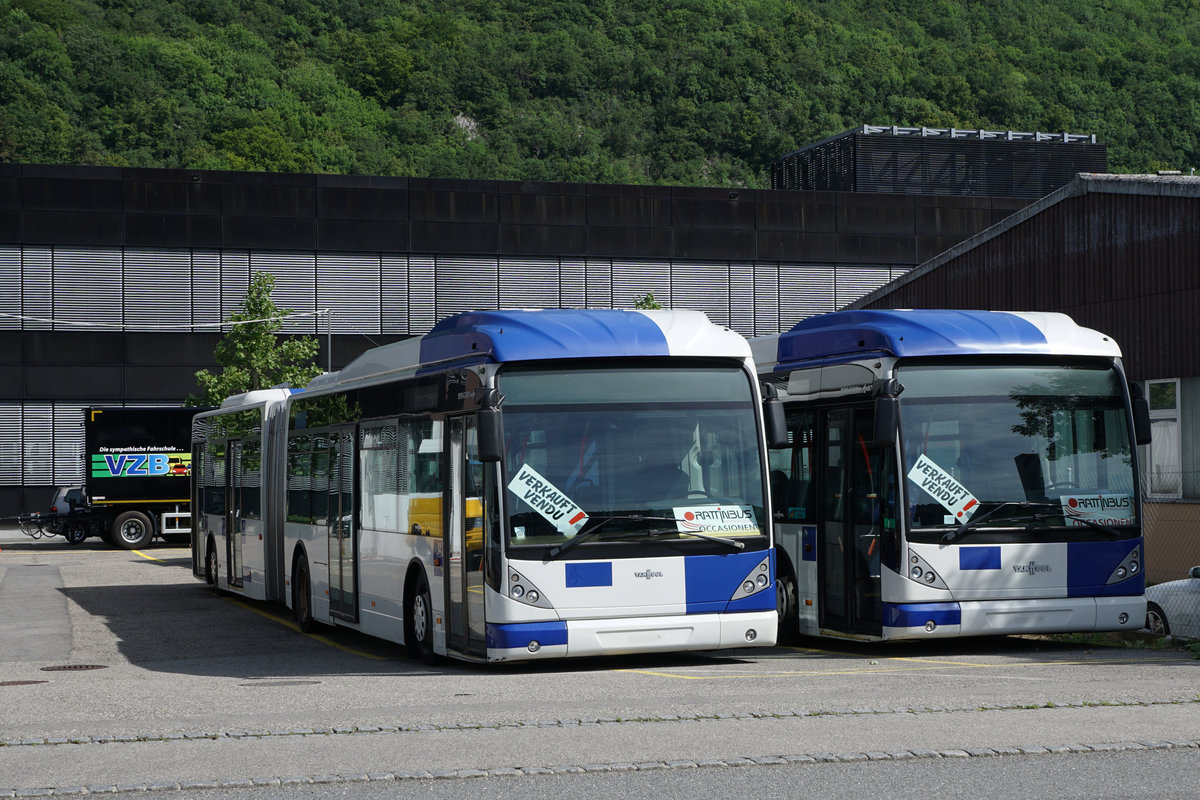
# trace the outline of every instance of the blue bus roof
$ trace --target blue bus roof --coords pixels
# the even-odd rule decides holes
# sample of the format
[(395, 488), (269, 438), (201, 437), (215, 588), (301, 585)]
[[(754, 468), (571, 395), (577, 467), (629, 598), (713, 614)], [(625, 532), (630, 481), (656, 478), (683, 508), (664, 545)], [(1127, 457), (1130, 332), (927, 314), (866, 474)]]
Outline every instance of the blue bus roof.
[(750, 358), (749, 344), (738, 334), (709, 320), (704, 313), (692, 310), (549, 309), (545, 310), (493, 310), (462, 312), (440, 321), (424, 336), (368, 350), (337, 373), (330, 373), (316, 378), (307, 386), (310, 390), (375, 378), (406, 370), (422, 372), (476, 364), (561, 359), (654, 356), (693, 356)]
[(1067, 315), (1050, 312), (1012, 312), (1002, 311), (922, 309), (918, 310), (852, 310), (813, 316), (798, 323), (789, 331), (779, 334), (776, 351), (777, 371), (794, 369), (806, 362), (812, 364), (850, 360), (878, 354), (905, 357), (986, 354), (1045, 354), (1119, 357), (1120, 350), (1111, 339), (1096, 331), (1078, 326)]

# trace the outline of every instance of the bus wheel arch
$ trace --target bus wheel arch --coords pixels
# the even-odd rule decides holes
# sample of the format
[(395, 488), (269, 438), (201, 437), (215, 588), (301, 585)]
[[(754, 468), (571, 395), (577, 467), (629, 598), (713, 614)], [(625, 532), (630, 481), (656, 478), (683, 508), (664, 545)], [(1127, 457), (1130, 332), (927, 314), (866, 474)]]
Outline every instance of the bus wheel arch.
[(112, 541), (117, 548), (128, 550), (137, 550), (149, 544), (154, 534), (154, 528), (151, 519), (145, 514), (140, 511), (131, 510), (118, 515), (112, 523)]
[(413, 563), (406, 574), (404, 598), (404, 630), (406, 647), (409, 657), (431, 664), (435, 659), (433, 648), (433, 617), (432, 598), (429, 583), (423, 567), (418, 563)]

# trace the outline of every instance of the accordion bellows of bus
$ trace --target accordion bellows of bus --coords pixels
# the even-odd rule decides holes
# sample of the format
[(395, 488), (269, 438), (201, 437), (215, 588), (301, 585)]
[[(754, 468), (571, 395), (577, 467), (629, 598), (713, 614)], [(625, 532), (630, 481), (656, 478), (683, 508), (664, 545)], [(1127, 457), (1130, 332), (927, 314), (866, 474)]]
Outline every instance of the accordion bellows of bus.
[(970, 635), (1141, 629), (1145, 620), (1142, 520), (1136, 446), (1150, 440), (1145, 402), (1126, 382), (1117, 343), (1061, 314), (950, 310), (857, 310), (813, 316), (780, 335), (751, 340), (757, 369), (784, 402), (789, 444), (770, 451), (770, 478), (778, 556), (780, 635), (807, 634), (878, 640)]
[(405, 645), (412, 655), (489, 661), (773, 645), (777, 618), (763, 400), (747, 340), (696, 311), (502, 310), (460, 313), (441, 321), (425, 336), (376, 348), (300, 390), (276, 389), (236, 397), (194, 421), (194, 496), (203, 513), (194, 516), (193, 572), (219, 591), (288, 604), (304, 631), (323, 624), (343, 626)]

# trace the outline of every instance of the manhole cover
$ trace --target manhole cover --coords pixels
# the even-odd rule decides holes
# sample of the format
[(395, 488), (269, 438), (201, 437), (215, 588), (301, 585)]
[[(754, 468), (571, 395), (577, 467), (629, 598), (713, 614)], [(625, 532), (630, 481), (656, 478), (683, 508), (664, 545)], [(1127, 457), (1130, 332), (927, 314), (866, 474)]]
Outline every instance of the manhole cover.
[(290, 686), (313, 685), (319, 684), (321, 681), (311, 680), (280, 680), (278, 681), (263, 681), (239, 684), (239, 686), (248, 687), (283, 687)]
[(48, 683), (48, 681), (38, 680), (16, 680), (12, 681), (4, 681), (0, 682), (0, 687), (11, 686), (22, 686), (42, 684)]
[(41, 668), (42, 671), (82, 671), (103, 669), (108, 668), (104, 665), (72, 664), (62, 665), (50, 666)]

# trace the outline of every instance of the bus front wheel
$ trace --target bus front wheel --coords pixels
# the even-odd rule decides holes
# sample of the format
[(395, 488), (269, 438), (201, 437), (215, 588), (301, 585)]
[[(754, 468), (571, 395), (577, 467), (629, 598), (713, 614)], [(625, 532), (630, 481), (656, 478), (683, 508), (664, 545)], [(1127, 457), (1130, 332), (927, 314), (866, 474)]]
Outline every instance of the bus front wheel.
[(430, 589), (426, 578), (423, 574), (418, 578), (413, 593), (409, 596), (407, 612), (409, 632), (408, 650), (409, 656), (431, 664), (434, 660), (433, 641), (433, 613)]

